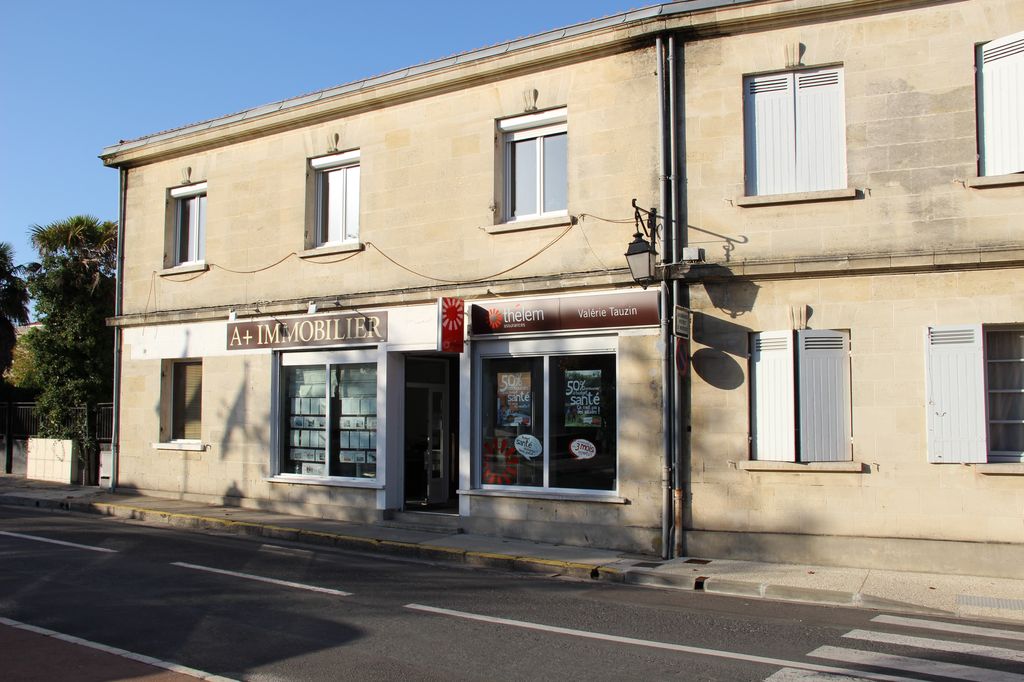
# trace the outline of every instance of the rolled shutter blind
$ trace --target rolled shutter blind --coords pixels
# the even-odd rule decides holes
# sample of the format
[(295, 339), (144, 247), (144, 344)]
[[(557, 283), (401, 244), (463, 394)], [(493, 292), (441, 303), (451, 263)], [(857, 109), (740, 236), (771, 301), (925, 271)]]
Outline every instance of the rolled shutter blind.
[(173, 395), (172, 438), (176, 439), (197, 440), (201, 439), (201, 404), (202, 382), (202, 362), (197, 362), (175, 363), (173, 373)]

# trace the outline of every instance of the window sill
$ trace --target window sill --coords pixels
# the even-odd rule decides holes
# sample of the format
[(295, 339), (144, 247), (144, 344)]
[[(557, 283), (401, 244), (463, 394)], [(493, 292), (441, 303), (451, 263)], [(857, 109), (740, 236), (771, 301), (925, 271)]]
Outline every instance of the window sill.
[(315, 485), (333, 487), (341, 487), (371, 489), (379, 490), (384, 488), (384, 484), (375, 479), (370, 480), (346, 479), (336, 479), (296, 475), (283, 474), (265, 478), (263, 480), (270, 483), (280, 483), (304, 485)]
[(982, 176), (974, 178), (969, 178), (966, 182), (967, 187), (971, 188), (982, 189), (994, 187), (999, 187), (1020, 185), (1024, 185), (1024, 172), (1010, 174), (991, 176)]
[(197, 261), (195, 262), (185, 263), (161, 270), (158, 274), (162, 277), (185, 274), (204, 272), (209, 270), (209, 265), (204, 261)]
[(613, 495), (597, 493), (569, 493), (561, 492), (510, 490), (488, 489), (473, 489), (469, 490), (458, 490), (457, 495), (526, 499), (537, 499), (557, 501), (592, 502), (614, 504), (631, 504), (629, 499)]
[(157, 450), (186, 451), (205, 451), (207, 448), (207, 444), (201, 441), (189, 440), (173, 441), (152, 443), (152, 449)]
[(362, 242), (357, 241), (341, 244), (327, 245), (305, 250), (297, 254), (299, 258), (303, 259), (334, 255), (345, 253), (351, 253), (363, 251), (366, 248)]
[(750, 196), (740, 196), (734, 200), (736, 205), (742, 207), (753, 207), (771, 205), (817, 202), (856, 199), (860, 192), (854, 188), (843, 188), (840, 189), (770, 195)]
[(495, 225), (484, 226), (482, 229), (489, 234), (498, 234), (544, 228), (567, 226), (576, 223), (576, 217), (567, 214), (562, 215), (525, 220), (511, 221)]
[(871, 468), (861, 462), (850, 461), (834, 462), (793, 462), (748, 460), (735, 462), (735, 467), (739, 470), (747, 471), (770, 472), (823, 473), (869, 473)]
[(993, 463), (979, 464), (975, 465), (977, 473), (984, 475), (1024, 476), (1024, 462), (1016, 463)]

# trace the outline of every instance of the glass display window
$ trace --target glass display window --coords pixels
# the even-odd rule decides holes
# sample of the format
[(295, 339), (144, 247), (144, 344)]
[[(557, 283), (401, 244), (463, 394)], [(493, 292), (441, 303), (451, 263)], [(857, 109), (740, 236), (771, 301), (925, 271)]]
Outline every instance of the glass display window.
[(302, 355), (295, 355), (281, 367), (281, 445), (278, 474), (317, 477), (372, 479), (377, 478), (377, 366), (375, 362), (357, 363), (339, 363), (293, 364), (302, 361)]
[(512, 350), (513, 356), (486, 357), (486, 347), (479, 362), (480, 378), (479, 439), (476, 445), (480, 486), (577, 491), (614, 491), (617, 487), (617, 437), (616, 352), (583, 352), (573, 349), (571, 343), (562, 344), (566, 351), (519, 356), (514, 350), (540, 350), (536, 345), (511, 343), (500, 346)]

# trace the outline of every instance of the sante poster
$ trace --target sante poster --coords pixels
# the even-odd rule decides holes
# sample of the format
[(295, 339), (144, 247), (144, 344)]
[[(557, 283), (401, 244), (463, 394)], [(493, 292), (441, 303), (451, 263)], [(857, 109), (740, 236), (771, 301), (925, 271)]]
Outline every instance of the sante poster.
[(601, 369), (592, 369), (590, 370), (566, 370), (565, 375), (566, 380), (565, 397), (565, 427), (590, 427), (601, 426)]
[(532, 422), (532, 407), (531, 374), (527, 372), (499, 372), (496, 377), (497, 381), (497, 426), (502, 427), (530, 426)]

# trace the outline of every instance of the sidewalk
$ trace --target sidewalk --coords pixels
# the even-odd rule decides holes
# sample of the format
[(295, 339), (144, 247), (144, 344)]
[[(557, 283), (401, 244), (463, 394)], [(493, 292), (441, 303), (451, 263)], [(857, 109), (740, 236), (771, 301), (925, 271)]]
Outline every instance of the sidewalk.
[(463, 534), (457, 534), (293, 516), (269, 512), (105, 492), (95, 488), (33, 481), (11, 476), (0, 476), (0, 505), (21, 506), (98, 514), (191, 530), (225, 532), (366, 551), (372, 551), (519, 571), (607, 580), (629, 584), (689, 590), (751, 598), (859, 607), (935, 616), (999, 620), (1024, 624), (1024, 581), (997, 578), (693, 558), (662, 561), (656, 557), (644, 558), (612, 551)]

